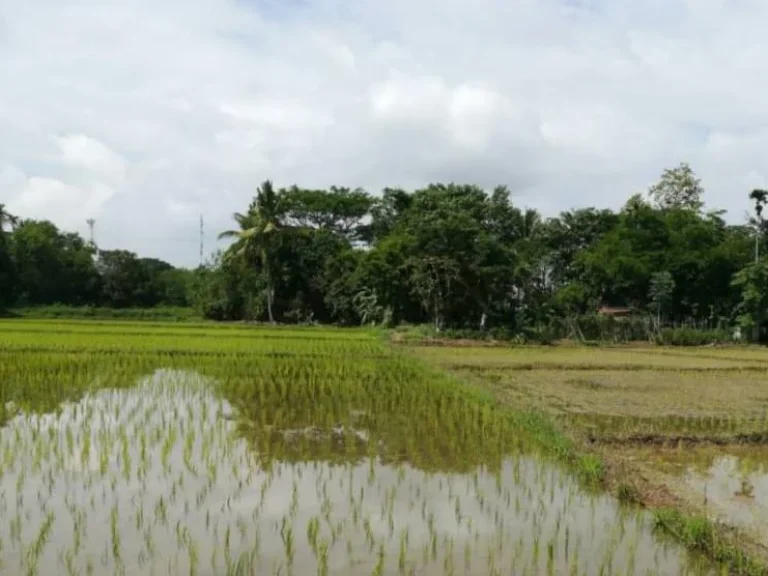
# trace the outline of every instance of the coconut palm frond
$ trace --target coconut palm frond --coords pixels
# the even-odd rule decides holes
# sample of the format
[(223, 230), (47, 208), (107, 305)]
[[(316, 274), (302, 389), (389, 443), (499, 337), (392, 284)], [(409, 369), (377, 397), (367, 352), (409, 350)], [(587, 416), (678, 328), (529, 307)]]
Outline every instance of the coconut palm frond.
[(229, 230), (222, 232), (218, 235), (218, 239), (240, 238), (240, 235), (241, 231), (237, 230)]

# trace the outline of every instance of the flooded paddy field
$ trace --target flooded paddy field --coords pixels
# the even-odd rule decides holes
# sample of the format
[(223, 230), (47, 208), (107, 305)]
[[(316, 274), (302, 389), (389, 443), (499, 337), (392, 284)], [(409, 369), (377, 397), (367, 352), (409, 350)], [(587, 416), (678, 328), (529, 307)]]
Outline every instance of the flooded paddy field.
[(263, 328), (198, 325), (5, 321), (0, 322), (0, 573), (4, 575), (51, 574), (240, 574), (716, 574), (728, 571), (656, 532), (652, 513), (621, 505), (609, 494), (585, 490), (572, 474), (551, 460), (508, 408), (445, 372), (386, 345), (378, 333), (360, 330)]

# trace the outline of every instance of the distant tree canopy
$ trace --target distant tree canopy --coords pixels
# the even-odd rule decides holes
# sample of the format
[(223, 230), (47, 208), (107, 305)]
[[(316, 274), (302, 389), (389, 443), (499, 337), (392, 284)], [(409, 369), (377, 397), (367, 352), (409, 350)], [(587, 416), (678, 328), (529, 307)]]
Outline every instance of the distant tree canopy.
[(686, 163), (665, 171), (644, 197), (636, 194), (618, 211), (588, 207), (572, 209), (546, 219), (537, 211), (516, 206), (506, 186), (487, 191), (473, 185), (433, 184), (411, 192), (389, 187), (378, 197), (360, 189), (333, 187), (329, 189), (277, 188), (266, 180), (244, 212), (235, 214), (232, 228), (220, 234), (231, 242), (206, 265), (195, 270), (177, 269), (167, 263), (121, 250), (98, 251), (77, 235), (61, 232), (51, 223), (16, 218), (0, 206), (0, 304), (5, 306), (61, 303), (129, 307), (164, 305), (194, 306), (206, 317), (222, 320), (266, 320), (278, 322), (368, 323), (431, 323), (439, 328), (503, 327), (514, 332), (562, 318), (595, 313), (603, 305), (643, 310), (659, 321), (717, 319), (751, 326), (768, 318), (768, 287), (761, 283), (767, 266), (754, 255), (767, 234), (763, 212), (768, 193), (758, 190), (750, 194), (756, 217), (743, 225), (727, 224), (719, 212), (704, 212), (703, 185)]
[(61, 232), (52, 222), (15, 219), (14, 228), (1, 232), (0, 249), (0, 306), (34, 306), (60, 304), (76, 306), (92, 305), (118, 308), (131, 307), (153, 307), (161, 304), (179, 306), (190, 306), (189, 289), (194, 272), (175, 268), (169, 263), (150, 258), (140, 258), (135, 254), (126, 250), (99, 251), (77, 234)]
[(696, 177), (690, 166), (686, 163), (681, 163), (678, 167), (664, 170), (659, 181), (649, 189), (649, 194), (656, 207), (664, 209), (679, 209), (700, 210), (703, 206), (702, 198), (704, 191), (700, 179)]

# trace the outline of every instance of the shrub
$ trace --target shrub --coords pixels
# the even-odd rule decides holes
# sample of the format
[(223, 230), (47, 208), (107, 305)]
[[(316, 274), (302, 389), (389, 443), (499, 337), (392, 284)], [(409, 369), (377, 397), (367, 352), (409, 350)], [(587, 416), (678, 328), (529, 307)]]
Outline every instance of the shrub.
[(116, 308), (85, 306), (51, 305), (18, 309), (11, 312), (13, 316), (30, 318), (49, 319), (114, 319), (137, 320), (157, 320), (176, 321), (199, 320), (200, 316), (194, 309), (186, 307), (169, 307), (161, 306), (150, 308)]
[(680, 327), (682, 328), (665, 328), (661, 330), (656, 341), (660, 344), (675, 346), (699, 346), (711, 344), (719, 344), (731, 341), (731, 336), (728, 331), (719, 329), (707, 330), (696, 329), (694, 328)]
[(633, 485), (623, 482), (617, 486), (617, 497), (620, 502), (626, 504), (634, 504), (640, 502), (640, 496), (638, 490)]

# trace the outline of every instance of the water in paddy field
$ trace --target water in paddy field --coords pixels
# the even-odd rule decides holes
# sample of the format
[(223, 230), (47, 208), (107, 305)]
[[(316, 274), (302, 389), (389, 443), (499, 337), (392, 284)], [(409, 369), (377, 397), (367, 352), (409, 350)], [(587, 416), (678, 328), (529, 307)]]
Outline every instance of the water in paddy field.
[(755, 467), (746, 465), (737, 456), (723, 455), (714, 459), (710, 467), (704, 473), (690, 469), (686, 475), (686, 482), (706, 498), (708, 508), (712, 513), (730, 524), (747, 528), (760, 535), (762, 541), (768, 541), (768, 470), (765, 466), (768, 462), (763, 462), (763, 466)]
[(756, 537), (759, 542), (768, 543), (768, 448), (762, 445), (752, 446), (744, 445), (724, 447), (709, 446), (680, 450), (659, 451), (655, 456), (659, 462), (659, 468), (680, 480), (687, 494), (693, 492), (695, 501), (706, 508), (708, 515), (730, 525), (740, 527)]
[[(676, 545), (654, 538), (646, 515), (619, 509), (611, 497), (585, 494), (566, 473), (532, 456), (509, 454), (495, 471), (481, 466), (467, 472), (424, 471), (407, 462), (387, 463), (375, 456), (353, 459), (283, 459), (273, 453), (269, 465), (242, 435), (233, 410), (201, 376), (161, 370), (132, 389), (98, 391), (47, 415), (17, 414), (0, 430), (0, 574), (188, 575), (253, 574), (426, 574), (706, 574), (711, 566), (687, 555)], [(283, 435), (286, 443), (312, 435), (312, 445), (333, 445), (342, 435), (364, 445), (370, 441), (366, 430), (291, 429), (286, 425), (263, 433)]]

